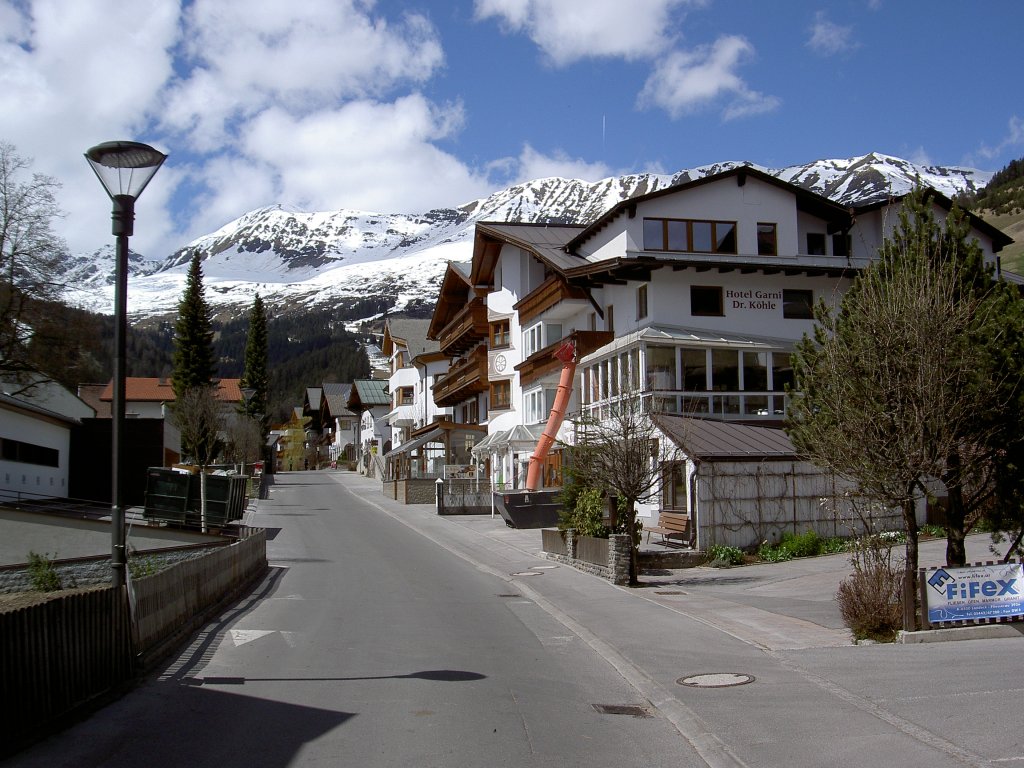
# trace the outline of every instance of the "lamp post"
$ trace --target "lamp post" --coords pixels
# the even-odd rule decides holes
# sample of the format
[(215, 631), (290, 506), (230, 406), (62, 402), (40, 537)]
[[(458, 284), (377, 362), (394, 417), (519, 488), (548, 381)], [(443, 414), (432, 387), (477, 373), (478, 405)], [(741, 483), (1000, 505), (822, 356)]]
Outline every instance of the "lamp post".
[(116, 236), (114, 357), (112, 417), (112, 580), (115, 588), (126, 584), (125, 511), (123, 488), (123, 473), (125, 405), (126, 316), (128, 239), (133, 233), (135, 201), (168, 156), (148, 145), (129, 141), (111, 141), (94, 146), (85, 153), (85, 157), (112, 201), (112, 234)]

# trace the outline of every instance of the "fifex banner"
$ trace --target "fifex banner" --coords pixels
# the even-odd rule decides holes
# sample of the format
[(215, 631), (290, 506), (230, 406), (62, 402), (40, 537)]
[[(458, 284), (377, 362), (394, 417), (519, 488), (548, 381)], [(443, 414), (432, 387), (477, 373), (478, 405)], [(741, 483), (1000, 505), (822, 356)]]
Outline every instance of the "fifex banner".
[(929, 622), (936, 622), (1019, 617), (1024, 616), (1024, 565), (1014, 564), (980, 565), (957, 568), (940, 568), (927, 576), (926, 589), (928, 618)]

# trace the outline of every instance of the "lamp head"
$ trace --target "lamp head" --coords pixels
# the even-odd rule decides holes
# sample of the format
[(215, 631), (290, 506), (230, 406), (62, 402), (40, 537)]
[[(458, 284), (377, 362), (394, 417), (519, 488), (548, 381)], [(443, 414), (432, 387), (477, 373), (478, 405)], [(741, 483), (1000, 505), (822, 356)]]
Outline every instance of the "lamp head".
[(142, 143), (127, 141), (111, 141), (94, 146), (85, 153), (87, 160), (111, 198), (128, 197), (135, 201), (165, 160), (167, 156), (150, 146)]

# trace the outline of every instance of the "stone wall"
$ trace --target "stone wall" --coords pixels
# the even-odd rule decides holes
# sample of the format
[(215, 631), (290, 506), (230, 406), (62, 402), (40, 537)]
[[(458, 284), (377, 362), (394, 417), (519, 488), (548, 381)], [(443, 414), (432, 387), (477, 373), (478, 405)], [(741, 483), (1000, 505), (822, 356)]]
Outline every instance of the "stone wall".
[(571, 528), (564, 531), (565, 554), (545, 550), (545, 556), (549, 559), (571, 566), (577, 569), (609, 580), (616, 585), (629, 584), (630, 542), (627, 534), (612, 534), (608, 540), (608, 559), (606, 563), (592, 563), (578, 558), (578, 540), (576, 530)]

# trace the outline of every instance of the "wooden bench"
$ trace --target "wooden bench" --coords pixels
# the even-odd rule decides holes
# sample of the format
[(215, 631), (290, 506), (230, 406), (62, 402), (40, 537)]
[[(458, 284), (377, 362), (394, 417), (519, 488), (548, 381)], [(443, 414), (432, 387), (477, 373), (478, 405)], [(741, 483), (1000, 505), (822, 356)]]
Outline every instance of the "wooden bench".
[(690, 539), (689, 526), (690, 519), (688, 514), (663, 511), (659, 514), (659, 525), (645, 526), (644, 530), (647, 534), (647, 540), (649, 544), (651, 532), (662, 535), (662, 543), (667, 543), (667, 539), (677, 539), (682, 543), (689, 543)]

